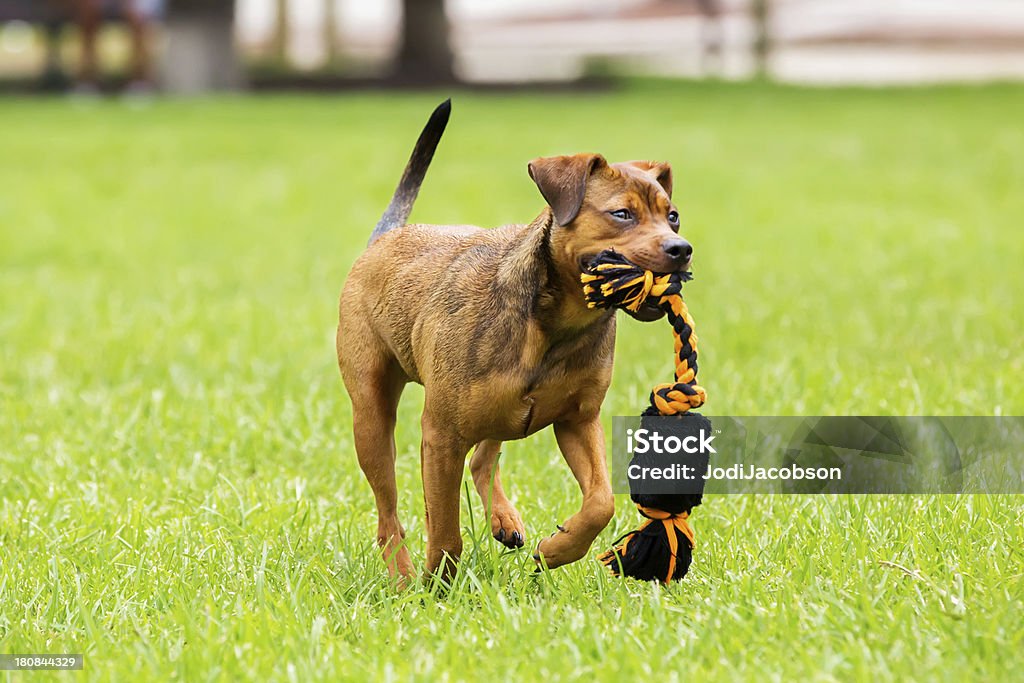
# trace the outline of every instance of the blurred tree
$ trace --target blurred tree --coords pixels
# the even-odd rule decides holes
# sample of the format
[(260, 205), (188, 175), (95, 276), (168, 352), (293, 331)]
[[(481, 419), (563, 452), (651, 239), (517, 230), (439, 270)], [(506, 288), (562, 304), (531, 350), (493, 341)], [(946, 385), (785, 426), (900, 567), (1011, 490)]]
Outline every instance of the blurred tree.
[(325, 4), (324, 9), (324, 41), (327, 64), (331, 64), (338, 58), (337, 21), (337, 0), (324, 0)]
[(175, 93), (191, 93), (215, 90), (236, 89), (244, 85), (244, 74), (234, 45), (234, 29), (235, 0), (168, 0), (165, 29), (168, 40), (164, 58), (162, 78), (165, 89)]
[(771, 48), (771, 33), (770, 29), (771, 15), (770, 0), (752, 0), (751, 8), (753, 15), (755, 33), (754, 46), (754, 54), (756, 74), (759, 78), (769, 76), (768, 64)]
[(453, 57), (449, 42), (449, 29), (444, 0), (403, 0), (403, 25), (401, 45), (398, 58), (397, 75), (399, 79), (421, 83), (442, 83), (454, 80)]
[(723, 71), (723, 29), (721, 17), (722, 12), (720, 0), (696, 0), (697, 7), (703, 18), (701, 30), (702, 50), (702, 67), (705, 73), (716, 71), (720, 73)]
[(288, 53), (289, 31), (288, 0), (276, 0), (275, 5), (275, 19), (273, 45), (281, 64), (287, 64), (289, 59)]

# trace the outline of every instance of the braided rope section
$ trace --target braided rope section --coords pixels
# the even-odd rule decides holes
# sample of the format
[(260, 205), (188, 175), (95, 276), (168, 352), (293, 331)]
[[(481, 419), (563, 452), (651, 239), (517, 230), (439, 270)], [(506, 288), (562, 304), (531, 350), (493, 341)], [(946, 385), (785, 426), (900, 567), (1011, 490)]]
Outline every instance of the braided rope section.
[(607, 250), (598, 255), (581, 276), (585, 298), (590, 308), (622, 308), (636, 313), (644, 303), (651, 299), (665, 312), (673, 330), (675, 342), (675, 382), (656, 385), (650, 395), (651, 408), (644, 415), (679, 415), (700, 407), (707, 400), (706, 391), (696, 383), (698, 347), (698, 338), (694, 330), (694, 322), (681, 295), (682, 284), (692, 279), (690, 272), (658, 274), (640, 268), (615, 251)]

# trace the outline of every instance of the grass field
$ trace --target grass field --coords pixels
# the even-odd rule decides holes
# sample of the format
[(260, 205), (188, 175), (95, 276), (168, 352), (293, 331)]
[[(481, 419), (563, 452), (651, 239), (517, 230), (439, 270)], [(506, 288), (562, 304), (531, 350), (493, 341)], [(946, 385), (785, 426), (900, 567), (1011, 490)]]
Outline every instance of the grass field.
[[(528, 553), (499, 550), (478, 499), (464, 496), (463, 570), (446, 598), (420, 586), (395, 595), (386, 587), (374, 544), (372, 496), (355, 463), (349, 409), (333, 356), (337, 293), (397, 180), (417, 132), (441, 93), (157, 102), (147, 107), (38, 100), (0, 102), (0, 652), (85, 652), (88, 680), (508, 680), (999, 680), (1019, 676), (1024, 664), (1024, 499), (1012, 497), (717, 497), (695, 511), (698, 545), (691, 575), (670, 590), (608, 578), (593, 558), (537, 577)], [(412, 217), (420, 221), (492, 224), (530, 220), (543, 206), (525, 168), (532, 156), (594, 150), (614, 159), (655, 158), (673, 162), (684, 233), (696, 245), (695, 280), (686, 291), (702, 339), (701, 374), (712, 414), (1023, 414), (1024, 260), (1024, 87), (1006, 86), (884, 91), (638, 83), (614, 93), (540, 96), (455, 95), (453, 118)], [(534, 542), (578, 507), (578, 493), (549, 432), (505, 447), (504, 479)], [(637, 413), (651, 385), (671, 376), (668, 326), (622, 320), (606, 416)], [(418, 417), (423, 391), (411, 386), (400, 411), (398, 437), (401, 509), (414, 559), (424, 556)], [(601, 548), (636, 521), (636, 513), (622, 496)], [(879, 561), (919, 570), (927, 580), (913, 578)]]

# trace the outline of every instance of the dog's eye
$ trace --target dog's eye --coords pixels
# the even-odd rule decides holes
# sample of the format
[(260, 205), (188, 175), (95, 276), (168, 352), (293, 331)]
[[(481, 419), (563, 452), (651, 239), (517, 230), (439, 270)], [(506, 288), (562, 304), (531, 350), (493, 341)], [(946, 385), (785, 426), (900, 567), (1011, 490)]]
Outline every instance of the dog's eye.
[(668, 213), (668, 221), (671, 226), (675, 227), (679, 225), (679, 213), (673, 210)]
[(631, 211), (627, 209), (621, 209), (608, 212), (614, 217), (620, 220), (630, 220), (634, 217)]

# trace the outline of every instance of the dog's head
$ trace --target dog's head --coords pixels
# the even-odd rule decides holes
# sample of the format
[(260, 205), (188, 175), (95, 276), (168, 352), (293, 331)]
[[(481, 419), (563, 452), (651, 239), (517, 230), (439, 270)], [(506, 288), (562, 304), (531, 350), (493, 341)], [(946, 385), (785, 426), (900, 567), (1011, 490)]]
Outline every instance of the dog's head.
[[(672, 200), (672, 171), (667, 163), (636, 161), (610, 164), (598, 153), (534, 159), (529, 165), (529, 173), (552, 210), (555, 224), (552, 245), (560, 259), (582, 270), (597, 254), (606, 249), (613, 249), (640, 267), (659, 273), (687, 270), (692, 258), (692, 245), (679, 235), (679, 214)], [(660, 317), (662, 312), (656, 309), (642, 310), (633, 316), (644, 321)]]

